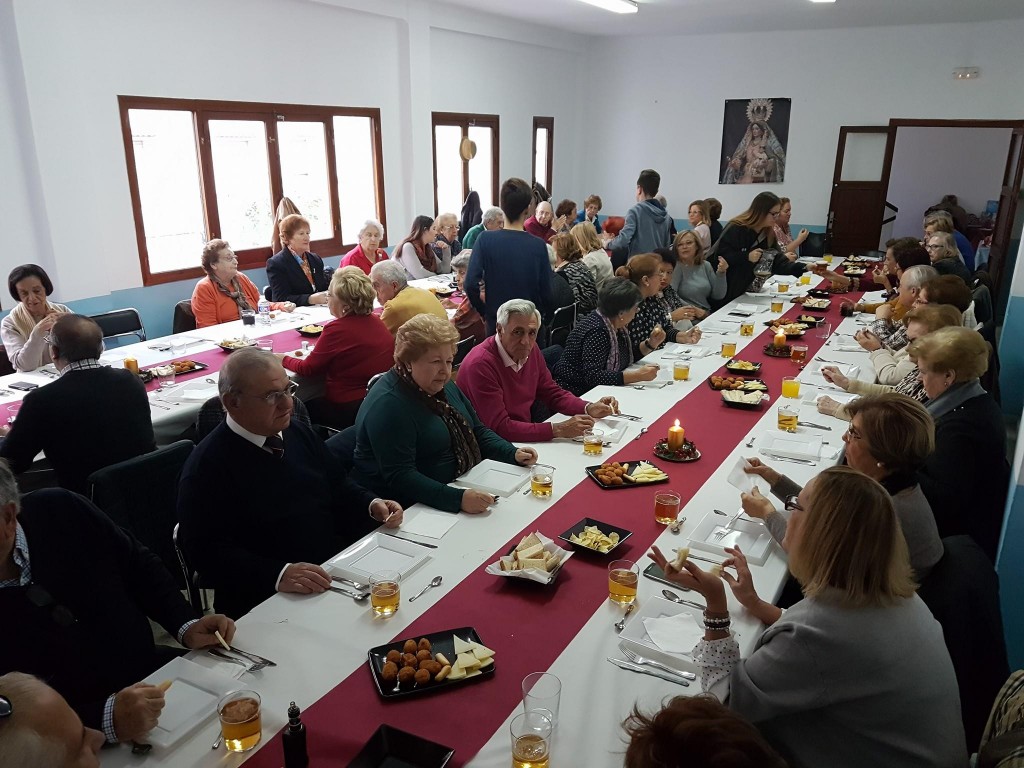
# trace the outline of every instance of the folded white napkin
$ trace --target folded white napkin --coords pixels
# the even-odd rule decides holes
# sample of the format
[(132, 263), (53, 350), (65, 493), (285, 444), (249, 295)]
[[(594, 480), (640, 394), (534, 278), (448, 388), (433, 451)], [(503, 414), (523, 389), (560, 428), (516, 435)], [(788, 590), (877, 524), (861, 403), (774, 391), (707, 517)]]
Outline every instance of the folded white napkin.
[(864, 352), (863, 348), (857, 344), (836, 344), (831, 348), (838, 352)]
[(711, 348), (693, 345), (684, 345), (669, 343), (665, 348), (662, 354), (662, 358), (683, 358), (698, 359), (712, 354)]
[(741, 457), (728, 475), (727, 480), (731, 485), (742, 492), (749, 493), (756, 487), (764, 494), (768, 489), (768, 484), (758, 475), (745, 473), (743, 468), (751, 466), (745, 458)]
[(687, 612), (682, 612), (671, 617), (655, 618), (644, 618), (643, 623), (648, 635), (657, 647), (664, 652), (668, 653), (689, 655), (698, 641), (703, 638), (705, 631), (703, 627), (699, 625), (694, 615)]
[(237, 680), (247, 669), (238, 663), (230, 662), (207, 653), (194, 653), (188, 660), (197, 665), (213, 671), (217, 673)]

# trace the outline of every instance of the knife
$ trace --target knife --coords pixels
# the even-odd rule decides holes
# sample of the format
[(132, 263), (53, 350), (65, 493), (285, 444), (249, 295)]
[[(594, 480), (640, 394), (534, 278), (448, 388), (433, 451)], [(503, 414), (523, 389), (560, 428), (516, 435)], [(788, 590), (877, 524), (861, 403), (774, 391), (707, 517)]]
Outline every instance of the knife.
[(685, 687), (689, 687), (689, 682), (681, 677), (677, 677), (668, 673), (662, 672), (655, 669), (646, 667), (621, 660), (608, 657), (607, 661), (623, 669), (653, 676)]
[(798, 426), (801, 426), (819, 429), (828, 431), (832, 431), (832, 427), (818, 424), (801, 421), (797, 421)]
[(817, 466), (817, 462), (809, 460), (788, 457), (772, 453), (762, 449), (759, 453), (775, 460), (783, 461), (813, 466)]
[(423, 542), (404, 536), (398, 534), (385, 532), (381, 532), (382, 534), (423, 546), (429, 548), (437, 549), (437, 545), (435, 545)]

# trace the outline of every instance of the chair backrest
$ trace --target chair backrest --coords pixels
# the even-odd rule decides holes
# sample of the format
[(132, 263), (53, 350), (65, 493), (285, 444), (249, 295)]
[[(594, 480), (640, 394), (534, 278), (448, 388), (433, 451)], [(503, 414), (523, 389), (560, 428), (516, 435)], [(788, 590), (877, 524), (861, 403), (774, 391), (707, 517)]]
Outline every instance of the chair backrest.
[(367, 383), (366, 389), (367, 393), (368, 393), (375, 383), (384, 376), (387, 372), (382, 372), (372, 375)]
[(471, 335), (457, 342), (456, 351), (453, 360), (453, 367), (458, 367), (472, 349), (476, 344), (476, 340), (475, 336)]
[(197, 327), (196, 319), (192, 310), (190, 300), (183, 300), (176, 303), (173, 313), (172, 324), (172, 333), (177, 334), (196, 329)]
[(175, 523), (172, 533), (173, 544), (180, 568), (185, 578), (185, 586), (190, 604), (197, 613), (204, 614), (206, 608), (201, 587), (199, 574), (191, 566), (179, 538), (179, 524)]
[(994, 313), (991, 290), (984, 283), (978, 282), (972, 291), (972, 295), (974, 303), (974, 312), (976, 320), (984, 325), (994, 322)]
[(559, 308), (553, 314), (549, 329), (549, 337), (548, 344), (553, 346), (555, 345), (564, 347), (569, 334), (576, 322), (577, 308), (577, 303)]
[(136, 308), (125, 308), (90, 316), (101, 328), (105, 339), (129, 335), (135, 335), (141, 342), (147, 339), (141, 316)]
[[(205, 401), (198, 412), (195, 424), (196, 438), (197, 442), (205, 438), (225, 420), (225, 412), (219, 396), (214, 396)], [(293, 397), (293, 417), (312, 428), (312, 423), (307, 407), (299, 397)]]
[(190, 441), (182, 440), (156, 450), (98, 470), (88, 477), (91, 501), (118, 525), (131, 533), (162, 560), (170, 573), (177, 574), (179, 583), (184, 580), (173, 545), (172, 531), (177, 521), (177, 491), (180, 472), (195, 445)]
[(262, 290), (262, 294), (264, 298), (268, 301), (272, 301), (272, 296), (271, 289), (270, 285), (265, 285)]
[(12, 374), (16, 372), (6, 352), (6, 348), (0, 345), (0, 376)]
[(325, 445), (330, 452), (339, 460), (346, 473), (352, 470), (354, 463), (354, 452), (356, 441), (356, 427), (353, 425), (342, 430), (325, 441)]
[(799, 248), (800, 257), (808, 257), (819, 258), (825, 253), (826, 233), (811, 232)]

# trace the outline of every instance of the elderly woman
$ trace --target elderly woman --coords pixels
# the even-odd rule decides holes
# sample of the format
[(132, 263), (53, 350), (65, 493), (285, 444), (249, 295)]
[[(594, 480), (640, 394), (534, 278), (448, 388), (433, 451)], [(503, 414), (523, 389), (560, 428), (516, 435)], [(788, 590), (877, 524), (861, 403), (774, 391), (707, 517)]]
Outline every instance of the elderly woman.
[(573, 201), (568, 199), (563, 199), (555, 209), (555, 217), (556, 223), (560, 223), (560, 226), (556, 226), (557, 233), (569, 233), (571, 228), (576, 222), (578, 210), (577, 204)]
[(443, 213), (435, 219), (434, 224), (436, 235), (433, 247), (436, 254), (440, 260), (450, 262), (453, 257), (457, 256), (463, 247), (462, 243), (458, 240), (459, 220), (454, 213)]
[(443, 258), (439, 257), (433, 246), (438, 233), (433, 218), (426, 216), (417, 216), (412, 225), (409, 234), (397, 245), (392, 254), (392, 258), (404, 268), (410, 278), (415, 279), (431, 277), (438, 274), (450, 273), (451, 248), (442, 253)]
[(964, 533), (972, 536), (994, 562), (1001, 529), (1009, 481), (1006, 447), (1006, 428), (999, 405), (981, 386), (978, 378), (987, 371), (991, 350), (989, 344), (975, 331), (960, 327), (947, 327), (916, 340), (910, 345), (909, 354), (917, 359), (920, 380), (927, 398), (926, 407), (935, 422), (935, 449), (920, 472), (921, 485), (934, 511), (940, 534), (944, 537)]
[[(224, 239), (212, 239), (204, 246), (201, 257), (201, 263), (208, 276), (198, 281), (191, 298), (191, 306), (198, 329), (240, 319), (242, 311), (257, 310), (260, 296), (256, 285), (244, 274), (238, 271), (238, 258)], [(294, 311), (294, 302), (271, 302), (271, 310)]]
[(492, 207), (484, 211), (480, 223), (470, 228), (463, 238), (462, 243), (463, 250), (471, 250), (480, 234), (485, 231), (493, 231), (499, 229), (503, 229), (505, 223), (503, 211), (497, 207)]
[(630, 369), (634, 359), (634, 348), (628, 328), (642, 299), (640, 291), (633, 282), (620, 278), (613, 278), (605, 282), (598, 294), (598, 309), (579, 319), (568, 336), (563, 354), (553, 369), (554, 378), (560, 386), (579, 397), (597, 385), (626, 385), (655, 379), (659, 370), (657, 365), (649, 364)]
[(380, 318), (393, 336), (406, 321), (417, 315), (425, 313), (433, 315), (441, 319), (447, 319), (447, 313), (434, 294), (424, 289), (408, 285), (408, 276), (402, 265), (392, 259), (375, 264), (371, 269), (370, 279), (378, 301), (382, 307)]
[[(464, 293), (464, 285), (472, 251), (464, 249), (460, 254), (452, 259), (452, 268), (457, 280), (458, 291), (462, 296), (462, 302), (457, 304), (448, 299), (442, 299), (441, 304), (447, 309), (454, 309), (455, 312), (450, 321), (459, 332), (461, 340), (474, 337), (478, 343), (484, 340), (487, 335), (484, 320), (466, 297)], [(484, 297), (484, 287), (481, 283), (481, 296)]]
[(449, 322), (425, 314), (409, 320), (399, 330), (395, 342), (394, 365), (369, 391), (356, 420), (355, 479), (376, 493), (397, 499), (404, 506), (418, 502), (449, 512), (483, 513), (496, 501), (492, 495), (478, 490), (455, 488), (447, 485), (486, 458), (529, 467), (538, 458), (533, 448), (517, 448), (481, 424), (471, 404), (450, 379), (458, 333)]
[(597, 195), (590, 195), (585, 198), (583, 210), (579, 211), (576, 217), (576, 222), (579, 223), (589, 222), (594, 228), (596, 233), (600, 236), (602, 229), (598, 215), (603, 206), (602, 199)]
[(613, 276), (611, 261), (598, 236), (598, 232), (591, 223), (586, 221), (576, 224), (571, 228), (570, 233), (576, 241), (583, 255), (582, 260), (593, 276), (596, 287), (600, 289), (604, 282)]
[(926, 212), (922, 222), (925, 244), (934, 233), (945, 232), (952, 235), (959, 254), (968, 270), (972, 272), (975, 268), (975, 252), (973, 246), (965, 235), (956, 229), (952, 215), (947, 210), (933, 210)]
[(787, 197), (780, 197), (781, 208), (774, 226), (776, 240), (788, 259), (793, 260), (797, 257), (799, 246), (809, 237), (809, 230), (801, 229), (797, 236), (793, 237), (790, 228), (790, 224), (792, 209), (791, 200)]
[(705, 250), (696, 234), (690, 231), (682, 231), (677, 234), (673, 242), (672, 249), (676, 257), (676, 262), (671, 278), (671, 286), (685, 304), (691, 307), (689, 320), (701, 320), (710, 311), (712, 303), (723, 299), (727, 291), (727, 272), (730, 264), (723, 258), (719, 259), (716, 268), (704, 259)]
[(588, 314), (597, 307), (597, 287), (591, 271), (583, 261), (583, 254), (575, 238), (567, 232), (556, 235), (551, 242), (556, 258), (554, 271), (569, 283), (577, 308), (577, 315)]
[[(785, 504), (790, 514), (783, 545), (789, 556), (789, 569), (801, 587), (805, 598), (784, 612), (759, 598), (743, 553), (733, 548), (723, 570), (719, 574), (704, 571), (688, 560), (677, 570), (655, 547), (652, 556), (670, 579), (705, 596), (704, 637), (693, 650), (693, 660), (702, 668), (701, 687), (714, 693), (734, 711), (753, 722), (769, 742), (794, 765), (845, 768), (888, 765), (957, 768), (967, 764), (957, 682), (941, 628), (916, 592), (907, 547), (890, 493), (880, 483), (849, 467), (836, 467), (823, 471)], [(745, 659), (733, 635), (724, 583), (728, 583), (737, 601), (752, 615), (769, 625)]]
[[(852, 422), (844, 435), (846, 464), (876, 480), (889, 492), (909, 553), (910, 563), (919, 584), (924, 579), (944, 553), (932, 511), (917, 479), (917, 474), (934, 448), (934, 424), (924, 406), (905, 396), (890, 392), (858, 398), (847, 407)], [(784, 540), (787, 528), (787, 518), (755, 488), (752, 493), (742, 493), (742, 506), (747, 515), (764, 521), (774, 539), (780, 543)], [(784, 502), (801, 491), (800, 485), (756, 458), (750, 458), (744, 471), (761, 477), (769, 484), (772, 494)]]
[(384, 235), (384, 226), (375, 219), (367, 219), (358, 235), (359, 241), (358, 245), (343, 257), (340, 264), (341, 267), (355, 266), (362, 270), (368, 276), (373, 265), (388, 258), (387, 253), (379, 247)]
[(524, 223), (524, 229), (529, 233), (544, 240), (545, 243), (549, 243), (552, 237), (556, 234), (556, 230), (552, 225), (554, 218), (553, 209), (549, 201), (543, 201), (537, 204), (534, 216), (527, 218)]
[(325, 396), (308, 402), (312, 422), (341, 430), (353, 424), (360, 405), (365, 395), (367, 382), (374, 375), (385, 371), (393, 365), (394, 339), (382, 321), (373, 314), (374, 291), (369, 277), (356, 266), (342, 267), (333, 275), (329, 288), (328, 308), (335, 319), (327, 323), (309, 356), (300, 358), (289, 355), (279, 355), (285, 368), (304, 376), (325, 376)]
[(661, 281), (659, 270), (661, 259), (653, 254), (637, 254), (629, 259), (626, 265), (616, 270), (616, 276), (628, 279), (636, 285), (640, 292), (642, 299), (633, 319), (629, 323), (628, 332), (633, 343), (633, 358), (639, 359), (664, 345), (666, 341), (684, 343), (696, 343), (701, 338), (701, 331), (696, 328), (685, 331), (678, 331), (671, 321), (658, 297), (661, 290)]
[(279, 224), (279, 231), (284, 247), (267, 261), (266, 269), (271, 292), (271, 301), (290, 302), (298, 306), (320, 305), (326, 304), (328, 280), (324, 272), (323, 259), (309, 251), (310, 237), (310, 225), (307, 219), (296, 213), (283, 217)]
[(31, 371), (52, 362), (46, 337), (60, 316), (71, 311), (67, 306), (47, 300), (53, 289), (52, 282), (42, 267), (34, 264), (25, 264), (14, 268), (9, 275), (8, 285), (10, 294), (17, 303), (11, 311), (0, 323), (0, 334), (11, 365), (19, 372)]
[(696, 200), (690, 203), (688, 210), (688, 221), (692, 232), (696, 235), (701, 245), (702, 250), (707, 250), (711, 247), (710, 218), (706, 202), (703, 200)]
[(927, 251), (933, 267), (942, 275), (954, 275), (963, 279), (966, 284), (971, 284), (971, 274), (963, 262), (952, 234), (945, 232), (936, 232), (928, 237), (924, 246)]

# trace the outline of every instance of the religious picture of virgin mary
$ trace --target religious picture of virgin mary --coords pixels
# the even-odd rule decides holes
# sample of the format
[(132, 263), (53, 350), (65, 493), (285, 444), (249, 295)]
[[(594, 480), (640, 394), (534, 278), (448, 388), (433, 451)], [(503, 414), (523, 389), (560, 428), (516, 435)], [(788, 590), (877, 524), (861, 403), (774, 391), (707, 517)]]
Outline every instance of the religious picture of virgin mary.
[(720, 184), (779, 183), (784, 181), (791, 99), (776, 98), (772, 99), (759, 98), (746, 100), (726, 100), (725, 106)]

